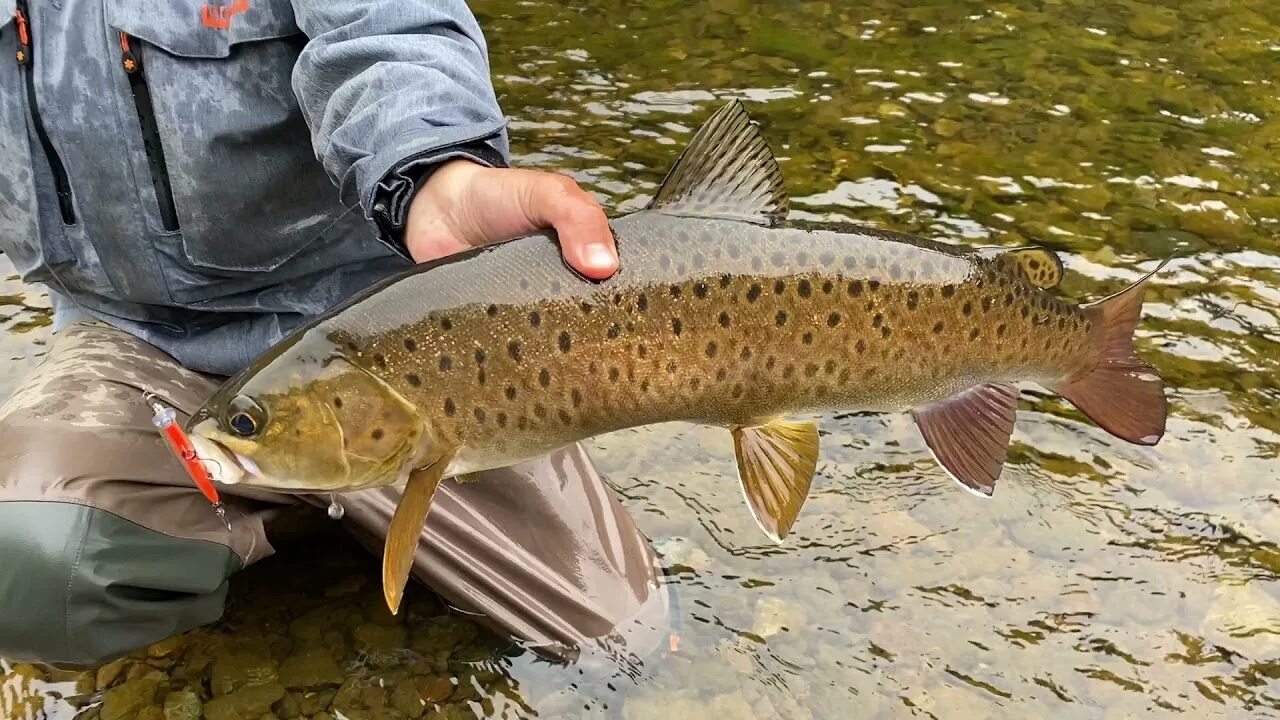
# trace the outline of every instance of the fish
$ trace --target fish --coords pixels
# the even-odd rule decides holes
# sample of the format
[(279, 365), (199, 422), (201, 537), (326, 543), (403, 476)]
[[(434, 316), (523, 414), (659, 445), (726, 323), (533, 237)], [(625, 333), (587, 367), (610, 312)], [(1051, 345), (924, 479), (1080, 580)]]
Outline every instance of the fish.
[(812, 484), (819, 457), (818, 415), (838, 411), (909, 412), (934, 458), (963, 488), (990, 498), (1005, 462), (1023, 381), (1058, 393), (1104, 430), (1132, 444), (1155, 446), (1164, 434), (1167, 410), (1161, 375), (1135, 354), (1133, 339), (1149, 281), (1167, 261), (1116, 294), (1081, 305), (1055, 295), (1065, 269), (1054, 251), (1034, 246), (970, 248), (862, 226), (789, 221), (789, 199), (776, 158), (741, 101), (722, 105), (697, 131), (645, 208), (610, 219), (622, 267), (607, 281), (590, 281), (563, 262), (553, 230), (427, 262), (372, 286), (298, 328), (221, 386), (188, 421), (187, 429), (218, 480), (284, 492), (335, 493), (389, 485), (405, 486), (384, 546), (382, 579), (387, 606), (396, 613), (434, 493), (443, 480), (475, 481), (475, 473), (539, 457), (565, 445), (625, 428), (678, 421), (722, 427), (731, 434), (740, 485), (750, 511), (765, 536), (779, 543), (791, 532)]

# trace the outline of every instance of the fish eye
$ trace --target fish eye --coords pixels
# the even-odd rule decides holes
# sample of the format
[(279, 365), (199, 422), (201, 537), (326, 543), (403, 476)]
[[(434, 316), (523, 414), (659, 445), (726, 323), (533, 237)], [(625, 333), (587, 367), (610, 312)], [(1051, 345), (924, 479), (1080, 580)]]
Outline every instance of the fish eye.
[(265, 422), (265, 414), (261, 407), (251, 399), (241, 396), (232, 401), (228, 409), (229, 413), (226, 420), (226, 424), (232, 432), (241, 437), (249, 437), (257, 434)]

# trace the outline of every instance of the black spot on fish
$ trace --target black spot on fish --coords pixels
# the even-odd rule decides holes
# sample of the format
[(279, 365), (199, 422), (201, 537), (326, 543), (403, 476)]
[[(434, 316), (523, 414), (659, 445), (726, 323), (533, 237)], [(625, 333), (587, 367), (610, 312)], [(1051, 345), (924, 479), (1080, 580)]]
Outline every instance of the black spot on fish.
[(375, 364), (384, 369), (385, 369), (387, 365), (386, 361), (385, 356), (379, 353), (375, 353), (373, 357)]
[(558, 341), (558, 346), (561, 352), (569, 352), (571, 348), (571, 336), (567, 331), (563, 331), (559, 334)]
[(838, 326), (841, 321), (841, 316), (837, 313), (831, 313), (828, 317), (827, 321), (827, 325), (834, 328), (834, 327)]
[(756, 271), (761, 271), (763, 263), (759, 256), (753, 256), (751, 262), (752, 269)]
[(535, 311), (531, 311), (528, 316), (529, 322), (532, 327), (536, 327), (540, 326), (541, 322), (541, 317), (539, 312)]
[(872, 327), (875, 328), (879, 328), (883, 323), (883, 314), (878, 313), (873, 316)]
[(823, 282), (822, 291), (825, 294), (831, 294), (834, 288), (833, 281), (828, 280)]
[(636, 303), (636, 307), (639, 312), (645, 312), (648, 308), (648, 304), (647, 295), (641, 293), (637, 298)]
[(478, 364), (484, 364), (486, 357), (486, 352), (482, 349), (477, 349), (474, 354), (475, 362)]
[(333, 404), (335, 408), (340, 409), (343, 407), (343, 402), (341, 398), (335, 396), (333, 400)]
[(571, 390), (571, 403), (574, 408), (580, 407), (583, 397), (579, 389), (575, 388)]
[(989, 312), (993, 305), (993, 299), (990, 297), (983, 297), (981, 303), (982, 301), (982, 307), (984, 312)]
[(975, 327), (970, 330), (969, 337), (970, 341), (975, 340), (979, 337), (980, 333), (979, 328)]
[(731, 394), (734, 399), (740, 398), (744, 391), (742, 384), (735, 384), (732, 389)]
[(705, 264), (705, 256), (700, 252), (695, 252), (693, 259), (693, 264), (694, 268), (702, 268)]
[(728, 274), (722, 274), (719, 281), (720, 288), (728, 288), (732, 283), (732, 277)]
[(901, 279), (902, 275), (902, 271), (900, 266), (896, 262), (890, 266), (889, 270), (891, 279), (896, 281)]
[(786, 285), (783, 280), (776, 280), (774, 284), (774, 294), (782, 294), (785, 290)]
[(1023, 305), (1020, 309), (1020, 313), (1023, 319), (1029, 318), (1030, 310), (1027, 305)]
[(762, 291), (761, 286), (757, 283), (753, 283), (749, 288), (746, 294), (746, 299), (753, 304), (759, 297)]
[(480, 368), (477, 374), (477, 384), (484, 385), (486, 381), (486, 373), (484, 369)]
[(891, 330), (889, 326), (885, 326), (881, 328), (881, 332), (882, 338), (887, 339), (891, 334)]
[(621, 328), (618, 324), (614, 323), (609, 328), (607, 332), (608, 338), (613, 339), (618, 338), (621, 332)]
[(935, 334), (942, 334), (944, 327), (944, 323), (941, 321), (939, 321), (934, 324), (932, 332)]
[(1035, 259), (1031, 259), (1027, 262), (1031, 270), (1037, 270), (1040, 268), (1040, 264), (1039, 260)]
[(734, 245), (730, 245), (726, 248), (730, 258), (737, 259), (740, 255), (740, 250), (738, 246)]
[(787, 315), (785, 311), (779, 310), (775, 317), (775, 322), (777, 326), (782, 326), (786, 324), (787, 320)]
[(441, 372), (447, 372), (451, 371), (452, 367), (452, 359), (448, 356), (441, 356), (439, 359), (439, 368)]
[(819, 369), (817, 365), (811, 363), (806, 365), (805, 369), (805, 373), (806, 377), (812, 377), (816, 375)]
[(528, 419), (524, 416), (520, 416), (517, 420), (517, 428), (522, 431), (528, 427)]
[(828, 375), (833, 374), (836, 367), (836, 363), (832, 360), (828, 360), (824, 365), (824, 373)]
[(551, 381), (551, 376), (549, 372), (545, 367), (539, 371), (538, 380), (539, 384), (544, 388), (549, 386)]
[(495, 415), (496, 424), (501, 428), (505, 428), (507, 424), (508, 418), (505, 412), (500, 411)]
[(882, 284), (877, 280), (870, 280), (867, 284), (868, 289), (872, 292), (877, 292)]
[(615, 382), (619, 379), (620, 375), (620, 370), (616, 367), (610, 367), (608, 371), (608, 377), (611, 382)]
[(585, 314), (589, 314), (593, 309), (593, 305), (587, 301), (584, 300), (580, 302), (580, 307), (581, 311)]
[(384, 436), (384, 431), (380, 428), (376, 428), (371, 431), (370, 435), (373, 440), (381, 440)]
[(864, 340), (859, 339), (856, 344), (855, 348), (857, 353), (861, 354), (865, 352), (866, 348), (866, 344)]
[(767, 358), (766, 365), (766, 370), (772, 370), (775, 366), (777, 360), (771, 356)]
[(680, 336), (682, 332), (682, 321), (678, 318), (672, 318), (672, 330), (675, 336)]
[(834, 262), (835, 258), (833, 253), (829, 251), (825, 251), (820, 254), (819, 258), (819, 262), (824, 266), (830, 266)]
[(677, 367), (677, 363), (673, 360), (667, 363), (666, 367), (666, 371), (670, 374), (675, 374)]
[(520, 362), (522, 358), (522, 351), (520, 343), (517, 341), (511, 341), (508, 345), (508, 351), (511, 358), (516, 362)]
[(547, 415), (547, 410), (544, 405), (540, 404), (535, 404), (534, 411), (535, 416), (540, 419), (544, 419)]
[(405, 338), (403, 342), (405, 349), (410, 352), (414, 352), (416, 349), (416, 341), (412, 338)]
[(970, 301), (966, 301), (962, 307), (962, 313), (966, 316), (970, 316), (972, 313), (972, 304)]
[(730, 317), (727, 312), (722, 311), (719, 316), (718, 320), (721, 327), (728, 328), (731, 323)]
[(794, 372), (794, 365), (788, 365), (783, 369), (782, 376), (785, 380), (793, 376)]
[(558, 280), (553, 280), (550, 287), (551, 294), (558, 294), (561, 292), (562, 288), (561, 282)]
[(849, 283), (848, 288), (848, 295), (856, 297), (863, 293), (863, 283), (859, 280), (854, 280)]
[(913, 290), (907, 293), (907, 301), (906, 305), (909, 310), (913, 310), (917, 309), (919, 302), (919, 295), (917, 291)]
[(1007, 328), (1005, 324), (1002, 323), (997, 326), (996, 331), (998, 337), (1002, 337), (1005, 335)]
[(806, 252), (801, 251), (797, 257), (797, 263), (802, 266), (807, 265), (808, 263), (808, 256)]
[(847, 383), (851, 377), (852, 372), (847, 368), (841, 370), (837, 379), (837, 383), (843, 384)]
[(440, 317), (440, 325), (443, 330), (447, 331), (452, 329), (453, 325), (451, 321), (448, 317)]
[(504, 392), (506, 397), (508, 401), (514, 400), (517, 394), (517, 389), (513, 386), (507, 386)]
[(780, 267), (784, 265), (786, 261), (786, 258), (784, 254), (780, 252), (776, 252), (771, 255), (771, 263), (776, 267)]
[(520, 282), (520, 286), (522, 290), (529, 290), (530, 284), (528, 278), (521, 278)]
[(716, 374), (716, 381), (724, 381), (727, 377), (727, 370), (721, 367)]
[(856, 258), (853, 256), (845, 256), (843, 260), (844, 267), (847, 269), (852, 269), (856, 267), (858, 263)]
[(498, 308), (495, 304), (491, 304), (486, 307), (486, 312), (488, 316), (493, 317), (498, 314)]
[(674, 284), (669, 287), (669, 292), (672, 298), (677, 298), (681, 297), (682, 292), (682, 288), (679, 284)]
[(866, 259), (866, 266), (871, 269), (875, 269), (878, 264), (878, 259), (874, 256), (868, 256)]
[(1065, 330), (1066, 324), (1066, 320), (1063, 318), (1058, 318), (1058, 330)]
[(560, 421), (564, 425), (568, 425), (572, 424), (572, 418), (570, 414), (565, 411), (561, 409), (557, 411), (557, 415)]
[(812, 292), (812, 287), (810, 281), (806, 279), (801, 279), (798, 284), (798, 293), (803, 298), (807, 298), (811, 296)]
[(713, 341), (708, 343), (705, 350), (707, 357), (712, 358), (716, 355), (718, 347), (716, 343)]
[(456, 411), (456, 407), (454, 402), (451, 398), (447, 398), (444, 400), (443, 409), (447, 416), (453, 416)]
[(706, 298), (709, 291), (707, 284), (700, 281), (694, 284), (694, 294), (699, 298)]
[(421, 381), (420, 377), (416, 374), (410, 373), (405, 376), (406, 381), (412, 386), (417, 387), (421, 385)]
[(802, 343), (805, 345), (811, 345), (813, 341), (813, 334), (810, 332), (805, 332), (802, 336)]
[(660, 266), (663, 270), (668, 270), (671, 265), (671, 261), (670, 257), (666, 255), (662, 255), (659, 260)]
[(645, 358), (647, 354), (647, 347), (642, 343), (637, 344), (637, 355), (641, 358)]
[(623, 296), (619, 293), (615, 293), (613, 296), (613, 303), (620, 306), (623, 300)]
[(485, 411), (481, 408), (478, 407), (474, 409), (474, 416), (478, 423), (484, 423), (486, 419), (486, 415)]
[(740, 359), (745, 361), (751, 357), (752, 353), (750, 347), (744, 346), (740, 353)]
[(1004, 295), (1004, 303), (1005, 307), (1011, 307), (1014, 301), (1014, 297), (1013, 293), (1009, 292)]
[(941, 293), (942, 297), (947, 298), (953, 297), (956, 291), (955, 285), (946, 284), (941, 289)]

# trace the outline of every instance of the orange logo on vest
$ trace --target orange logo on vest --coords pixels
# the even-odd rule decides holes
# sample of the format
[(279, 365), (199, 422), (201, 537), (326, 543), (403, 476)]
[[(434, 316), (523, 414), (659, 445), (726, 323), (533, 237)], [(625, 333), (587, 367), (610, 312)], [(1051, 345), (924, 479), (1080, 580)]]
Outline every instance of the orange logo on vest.
[(201, 10), (201, 24), (212, 29), (225, 30), (229, 28), (231, 19), (235, 16), (249, 10), (249, 0), (235, 0), (228, 6), (219, 6), (206, 3)]

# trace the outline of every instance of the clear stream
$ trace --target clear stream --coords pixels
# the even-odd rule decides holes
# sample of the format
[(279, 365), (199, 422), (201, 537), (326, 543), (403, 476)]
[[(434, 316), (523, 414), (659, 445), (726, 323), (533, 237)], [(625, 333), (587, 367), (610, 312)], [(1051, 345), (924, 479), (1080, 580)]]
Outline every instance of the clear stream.
[[(662, 555), (679, 598), (680, 652), (604, 679), (533, 660), (417, 591), (399, 622), (380, 612), (375, 560), (335, 533), (331, 550), (286, 551), (234, 580), (226, 620), (92, 672), (53, 672), (0, 661), (0, 717), (140, 719), (500, 717), (743, 718), (1040, 718), (1280, 717), (1280, 346), (1280, 91), (1280, 5), (1268, 0), (967, 2), (751, 2), (747, 0), (623, 0), (495, 2), (473, 3), (487, 31), (496, 83), (511, 125), (516, 163), (568, 172), (617, 213), (641, 207), (700, 122), (726, 98), (744, 98), (780, 159), (799, 218), (871, 224), (964, 244), (1042, 244), (1061, 253), (1069, 270), (1062, 292), (1080, 302), (1112, 292), (1176, 250), (1181, 256), (1150, 291), (1137, 345), (1166, 378), (1172, 411), (1168, 435), (1155, 449), (1124, 445), (1042, 390), (1024, 393), (1008, 467), (992, 501), (970, 497), (934, 464), (908, 417), (851, 413), (822, 420), (824, 454), (815, 488), (791, 539), (779, 547), (762, 543), (736, 487), (728, 433), (691, 426), (654, 426), (596, 439), (594, 455)], [(10, 279), (3, 289), (5, 389), (42, 353), (49, 317), (40, 294)]]

